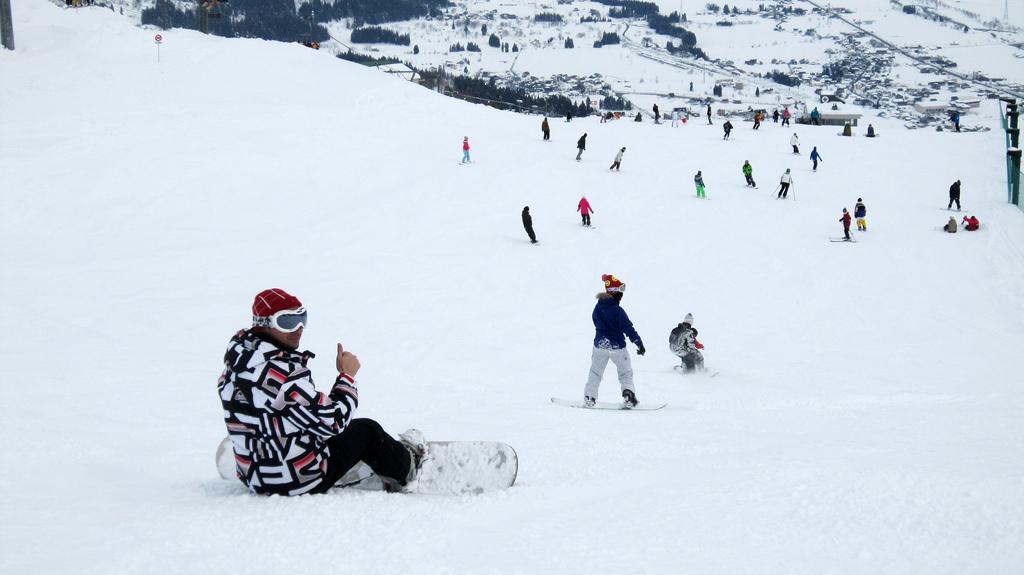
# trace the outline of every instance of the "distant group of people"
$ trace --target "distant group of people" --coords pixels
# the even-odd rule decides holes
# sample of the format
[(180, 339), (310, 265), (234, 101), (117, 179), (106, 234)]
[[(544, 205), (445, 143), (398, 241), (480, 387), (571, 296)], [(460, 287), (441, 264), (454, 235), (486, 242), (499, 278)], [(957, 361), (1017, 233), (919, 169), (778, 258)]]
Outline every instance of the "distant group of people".
[[(852, 240), (850, 228), (855, 218), (858, 231), (867, 231), (866, 216), (866, 206), (862, 198), (858, 198), (852, 216), (845, 207), (840, 221), (844, 227), (844, 240)], [(780, 178), (776, 198), (781, 199), (787, 198), (793, 184), (792, 170), (787, 168)], [(577, 207), (584, 227), (592, 227), (591, 214), (596, 213), (585, 196), (579, 200)], [(532, 224), (532, 218), (527, 205), (522, 212), (523, 225), (532, 243), (538, 243)], [(702, 171), (698, 170), (694, 177), (694, 182), (697, 198), (707, 199), (706, 186)], [(753, 175), (753, 166), (746, 159), (741, 168), (747, 187), (757, 188)], [(955, 204), (960, 211), (960, 183), (959, 179), (950, 187), (948, 208)], [(621, 147), (616, 153), (608, 171), (620, 171), (626, 147)], [(781, 117), (783, 125), (788, 125), (791, 114), (787, 105), (781, 112), (774, 110), (772, 116), (773, 121), (778, 122)], [(577, 149), (576, 160), (580, 162), (586, 149), (588, 134), (584, 133), (577, 141)], [(811, 152), (812, 171), (817, 171), (818, 165), (824, 159), (815, 145)], [(980, 225), (975, 216), (964, 217), (963, 225), (970, 231), (977, 230)], [(546, 116), (540, 124), (544, 141), (550, 141), (551, 133), (549, 120)], [(793, 154), (800, 154), (800, 142), (798, 134), (794, 133), (790, 139)], [(469, 162), (469, 147), (468, 136), (463, 139), (463, 163)], [(723, 139), (728, 139), (734, 126), (727, 120), (723, 125), (724, 133)], [(662, 117), (659, 108), (656, 103), (652, 109), (655, 121), (659, 124)], [(949, 223), (943, 228), (954, 233), (957, 227), (955, 219), (951, 217)], [(755, 130), (763, 119), (762, 111), (756, 111), (754, 116)], [(873, 125), (868, 124), (867, 137), (876, 137)], [(710, 103), (707, 108), (708, 123), (712, 125), (712, 111)], [(674, 124), (680, 114), (675, 109), (672, 116)], [(820, 117), (816, 107), (812, 112), (812, 116)], [(847, 123), (843, 132), (848, 132), (851, 124)]]
[(66, 7), (74, 7), (91, 6), (94, 4), (93, 0), (65, 0)]

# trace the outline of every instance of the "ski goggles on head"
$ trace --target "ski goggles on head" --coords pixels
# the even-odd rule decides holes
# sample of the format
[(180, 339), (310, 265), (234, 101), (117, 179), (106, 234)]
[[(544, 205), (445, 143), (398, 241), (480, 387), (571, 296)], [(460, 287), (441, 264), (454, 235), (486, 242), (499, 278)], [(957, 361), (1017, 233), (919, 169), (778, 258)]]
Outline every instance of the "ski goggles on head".
[(296, 331), (307, 324), (307, 313), (304, 307), (293, 310), (283, 310), (275, 313), (268, 317), (253, 316), (253, 325), (259, 327), (269, 327), (285, 333), (291, 333)]

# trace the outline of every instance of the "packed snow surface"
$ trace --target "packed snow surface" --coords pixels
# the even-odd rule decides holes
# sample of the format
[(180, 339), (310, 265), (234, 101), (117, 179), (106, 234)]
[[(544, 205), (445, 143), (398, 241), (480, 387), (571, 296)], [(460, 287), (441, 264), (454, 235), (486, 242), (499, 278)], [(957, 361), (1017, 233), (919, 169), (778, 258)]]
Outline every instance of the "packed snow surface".
[[(3, 395), (0, 572), (7, 573), (462, 573), (1018, 573), (1024, 571), (1024, 214), (1006, 203), (1003, 133), (906, 132), (895, 123), (870, 117), (881, 137), (838, 138), (836, 128), (737, 125), (731, 142), (714, 126), (552, 119), (552, 142), (541, 141), (540, 117), (511, 114), (443, 97), (410, 83), (295, 45), (166, 31), (158, 64), (153, 35), (100, 8), (69, 11), (39, 0), (13, 0), (17, 51), (0, 51), (0, 214)], [(505, 492), (458, 498), (341, 491), (293, 499), (250, 496), (240, 484), (219, 480), (212, 456), (225, 431), (215, 385), (227, 339), (249, 322), (251, 297), (268, 286), (295, 293), (311, 311), (303, 345), (320, 354), (311, 364), (321, 386), (331, 381), (336, 341), (360, 356), (360, 415), (377, 419), (393, 434), (417, 426), (432, 440), (499, 440), (515, 446), (521, 460), (518, 484)], [(592, 346), (591, 310), (604, 272), (629, 285), (623, 303), (650, 351), (633, 359), (639, 401), (670, 404), (657, 412), (590, 411), (553, 406), (549, 397), (581, 398)], [(678, 375), (666, 336), (688, 311), (694, 314), (713, 377)], [(961, 178), (965, 210), (981, 218), (982, 231), (945, 234), (947, 188)], [(838, 217), (861, 196), (868, 207), (868, 229), (854, 245), (827, 241), (842, 234)], [(595, 209), (595, 230), (582, 229), (573, 208), (585, 193)], [(794, 193), (784, 202), (771, 193), (786, 167), (794, 170)], [(529, 204), (541, 244), (529, 245), (519, 219)], [(600, 399), (619, 397), (613, 369), (608, 368)], [(691, 177), (702, 169), (709, 200), (696, 200)], [(749, 159), (760, 188), (745, 189), (740, 166)], [(470, 136), (473, 164), (460, 166), (462, 136)], [(620, 174), (606, 171), (617, 149), (627, 147)], [(574, 162), (576, 139), (590, 133), (582, 162)], [(825, 159), (815, 174), (807, 157), (814, 145)], [(789, 151), (791, 133), (801, 135), (801, 155)]]

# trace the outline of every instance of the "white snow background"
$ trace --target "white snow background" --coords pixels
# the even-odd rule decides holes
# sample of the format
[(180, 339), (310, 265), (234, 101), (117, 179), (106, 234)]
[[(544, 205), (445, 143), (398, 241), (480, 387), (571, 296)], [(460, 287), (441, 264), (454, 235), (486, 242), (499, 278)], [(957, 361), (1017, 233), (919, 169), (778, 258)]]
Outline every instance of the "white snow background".
[[(158, 65), (152, 34), (101, 8), (66, 11), (41, 0), (13, 0), (17, 52), (0, 50), (0, 227), (3, 394), (0, 573), (563, 573), (1008, 574), (1024, 572), (1024, 303), (1024, 214), (1006, 203), (1002, 134), (911, 131), (875, 118), (881, 138), (839, 138), (838, 129), (738, 124), (732, 142), (698, 121), (677, 129), (645, 123), (552, 120), (552, 143), (540, 141), (540, 118), (502, 112), (453, 99), (298, 45), (166, 31)], [(219, 480), (212, 456), (225, 431), (215, 386), (228, 338), (249, 322), (252, 295), (270, 286), (295, 293), (311, 311), (303, 345), (320, 354), (311, 364), (321, 386), (332, 380), (335, 341), (361, 357), (359, 415), (378, 419), (393, 435), (413, 425), (435, 440), (500, 440), (519, 450), (520, 480), (509, 491), (461, 498), (342, 491), (293, 499), (250, 496), (240, 484)], [(592, 412), (552, 406), (548, 397), (581, 398), (594, 336), (590, 316), (602, 273), (613, 273), (629, 286), (623, 303), (650, 352), (633, 360), (640, 402), (669, 402), (658, 412)], [(676, 375), (666, 336), (686, 312), (693, 312), (714, 378)], [(964, 205), (984, 223), (979, 233), (942, 234), (948, 185), (962, 178)], [(856, 244), (830, 243), (859, 195), (867, 202), (869, 229)], [(785, 168), (793, 168), (796, 200), (776, 201), (771, 193)], [(595, 230), (582, 230), (573, 208), (583, 193), (593, 202)], [(531, 247), (519, 223), (522, 206), (530, 205), (540, 244)], [(750, 159), (760, 190), (745, 189), (739, 167)], [(695, 199), (691, 176), (704, 172), (709, 200)], [(470, 136), (474, 164), (459, 166), (462, 136)], [(619, 396), (611, 366), (601, 390), (605, 401)], [(616, 149), (627, 146), (621, 173), (606, 172)], [(590, 133), (582, 163), (574, 162), (575, 140)], [(787, 141), (794, 130), (803, 140), (802, 155), (792, 156)], [(825, 161), (813, 174), (807, 155), (816, 144)]]

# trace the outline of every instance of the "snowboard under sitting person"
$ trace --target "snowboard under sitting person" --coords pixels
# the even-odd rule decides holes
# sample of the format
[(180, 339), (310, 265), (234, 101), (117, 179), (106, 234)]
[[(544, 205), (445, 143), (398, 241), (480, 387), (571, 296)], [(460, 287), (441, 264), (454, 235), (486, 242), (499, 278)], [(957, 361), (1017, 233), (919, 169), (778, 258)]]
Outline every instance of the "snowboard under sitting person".
[(623, 400), (623, 408), (630, 409), (638, 404), (633, 379), (633, 373), (625, 340), (626, 335), (637, 347), (637, 354), (642, 357), (645, 353), (645, 348), (641, 339), (625, 311), (619, 304), (624, 295), (625, 284), (610, 274), (604, 274), (602, 278), (605, 290), (597, 294), (598, 301), (592, 313), (592, 319), (595, 329), (591, 366), (584, 392), (584, 404), (588, 407), (593, 407), (596, 402), (601, 381), (609, 359), (615, 364)]
[(390, 487), (401, 489), (416, 480), (428, 447), (420, 431), (411, 429), (399, 435), (400, 440), (395, 440), (374, 420), (353, 418), (359, 401), (355, 377), (361, 366), (357, 357), (337, 344), (336, 366), (339, 373), (327, 394), (317, 390), (307, 363), (314, 353), (297, 350), (307, 322), (307, 311), (297, 298), (280, 289), (267, 289), (256, 295), (252, 307), (253, 326), (239, 331), (231, 338), (224, 357), (225, 367), (217, 383), (228, 434), (234, 450), (237, 476), (253, 493), (290, 496), (325, 492), (362, 460)]
[(671, 351), (681, 359), (683, 371), (690, 374), (698, 369), (704, 370), (704, 360), (701, 350), (704, 346), (696, 339), (697, 330), (692, 327), (693, 319), (693, 314), (687, 313), (683, 322), (677, 325), (670, 334), (669, 341)]

